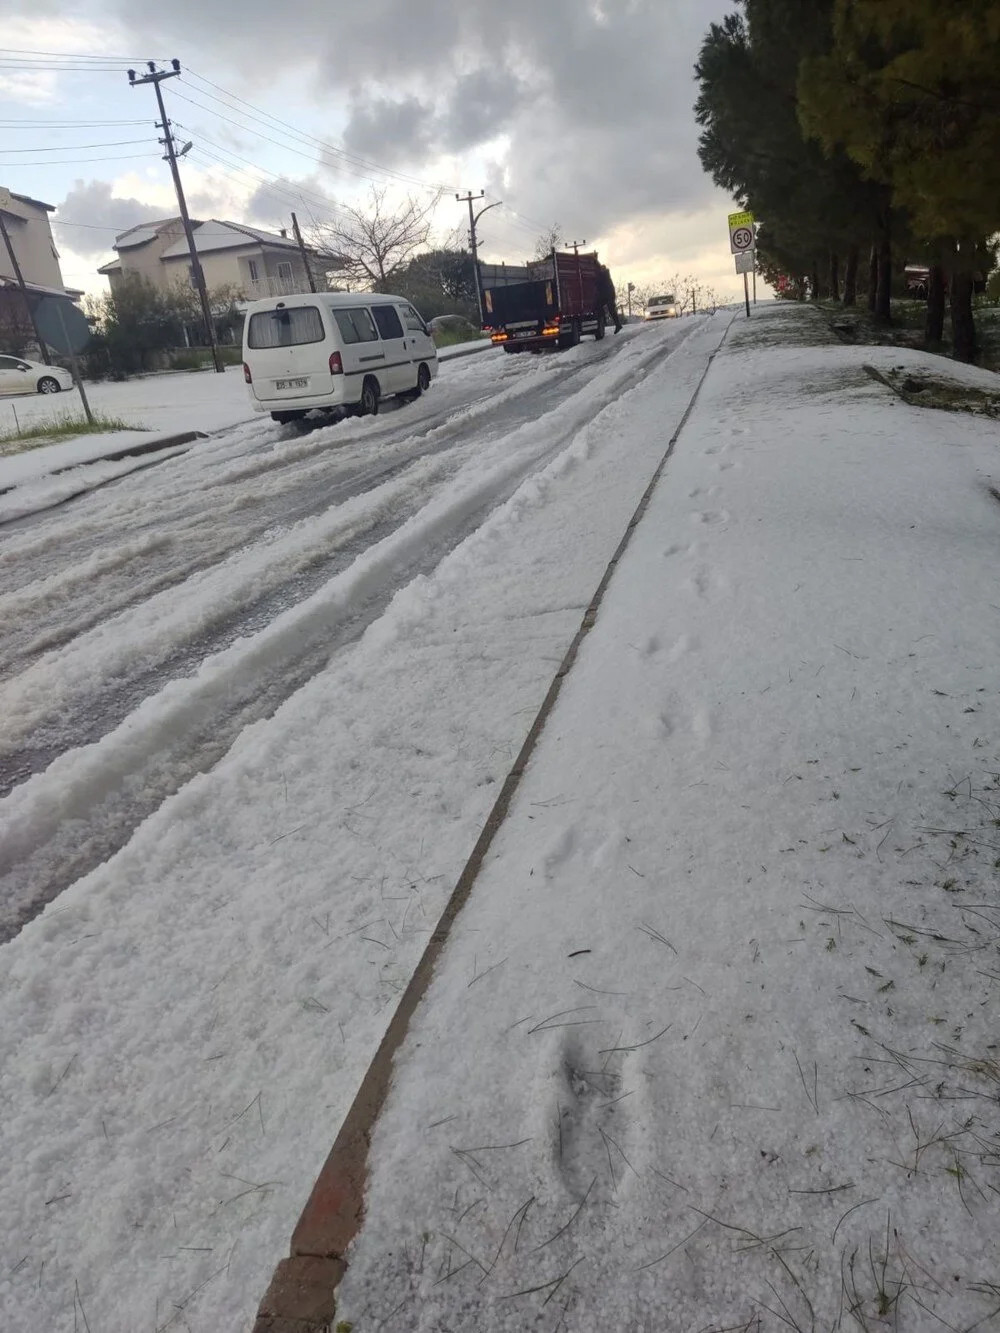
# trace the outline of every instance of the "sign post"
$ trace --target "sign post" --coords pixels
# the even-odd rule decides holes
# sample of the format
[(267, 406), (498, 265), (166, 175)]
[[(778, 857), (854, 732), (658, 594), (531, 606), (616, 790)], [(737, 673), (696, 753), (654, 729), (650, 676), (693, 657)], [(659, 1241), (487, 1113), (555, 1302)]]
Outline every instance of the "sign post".
[(736, 271), (743, 274), (746, 315), (750, 318), (750, 307), (748, 273), (755, 273), (755, 226), (753, 214), (747, 211), (740, 211), (729, 215), (728, 220), (731, 250), (736, 262)]
[(69, 358), (74, 381), (79, 392), (88, 423), (93, 424), (94, 419), (85, 391), (77, 360), (77, 354), (86, 347), (92, 335), (85, 315), (69, 298), (45, 297), (35, 307), (35, 319), (41, 338), (50, 346)]

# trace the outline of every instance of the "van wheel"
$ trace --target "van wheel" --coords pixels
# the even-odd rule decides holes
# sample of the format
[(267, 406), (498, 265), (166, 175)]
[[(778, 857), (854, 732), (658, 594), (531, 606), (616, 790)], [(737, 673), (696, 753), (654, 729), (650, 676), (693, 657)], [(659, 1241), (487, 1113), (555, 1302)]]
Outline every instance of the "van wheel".
[(356, 408), (357, 416), (373, 416), (378, 414), (380, 393), (377, 380), (370, 376), (365, 378), (363, 385), (361, 398)]
[(422, 362), (418, 370), (418, 374), (416, 390), (417, 397), (429, 389), (431, 382), (431, 377), (428, 366)]
[(302, 410), (296, 410), (294, 411), (287, 411), (271, 412), (272, 421), (282, 425), (305, 418), (306, 413)]
[(605, 314), (603, 310), (598, 313), (596, 328), (594, 334), (596, 340), (602, 340), (605, 335), (606, 327)]

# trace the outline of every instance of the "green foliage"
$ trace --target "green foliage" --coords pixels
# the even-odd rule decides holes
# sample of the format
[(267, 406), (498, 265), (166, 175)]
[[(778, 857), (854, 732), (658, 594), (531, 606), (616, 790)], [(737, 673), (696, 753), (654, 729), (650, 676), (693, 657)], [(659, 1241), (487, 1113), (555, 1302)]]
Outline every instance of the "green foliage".
[(46, 418), (33, 421), (31, 425), (0, 433), (0, 454), (7, 455), (46, 445), (55, 441), (87, 434), (98, 434), (143, 428), (120, 418), (95, 413), (91, 423), (82, 411), (67, 410)]
[(833, 27), (834, 41), (829, 53), (803, 61), (798, 88), (803, 126), (830, 152), (841, 146), (870, 177), (891, 186), (895, 203), (909, 213), (915, 235), (929, 242), (946, 236), (973, 246), (1000, 226), (1000, 5), (999, 0), (967, 0), (943, 5), (939, 0), (836, 0)]
[(392, 291), (410, 300), (426, 320), (447, 314), (460, 315), (478, 324), (479, 316), (475, 276), (471, 255), (467, 250), (439, 248), (416, 256), (397, 270), (392, 279)]
[[(165, 292), (138, 275), (126, 274), (110, 294), (90, 302), (88, 313), (96, 319), (98, 332), (84, 357), (87, 377), (120, 379), (160, 367), (169, 349), (181, 349), (167, 363), (174, 369), (196, 370), (211, 359), (206, 350), (186, 349), (186, 343), (191, 337), (204, 343), (205, 333), (200, 301), (196, 290), (180, 284)], [(208, 294), (217, 336), (242, 325), (242, 314), (236, 303), (236, 292), (228, 288), (221, 288)]]

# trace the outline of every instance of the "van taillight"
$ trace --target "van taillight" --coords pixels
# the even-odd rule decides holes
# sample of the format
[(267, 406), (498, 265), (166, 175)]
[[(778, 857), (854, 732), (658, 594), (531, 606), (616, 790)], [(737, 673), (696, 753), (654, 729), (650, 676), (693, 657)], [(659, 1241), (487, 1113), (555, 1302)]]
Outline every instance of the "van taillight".
[(329, 371), (331, 375), (344, 374), (341, 353), (335, 350), (330, 356), (329, 361)]
[(249, 366), (245, 363), (243, 363), (243, 370), (245, 382), (248, 384), (252, 384), (252, 375)]

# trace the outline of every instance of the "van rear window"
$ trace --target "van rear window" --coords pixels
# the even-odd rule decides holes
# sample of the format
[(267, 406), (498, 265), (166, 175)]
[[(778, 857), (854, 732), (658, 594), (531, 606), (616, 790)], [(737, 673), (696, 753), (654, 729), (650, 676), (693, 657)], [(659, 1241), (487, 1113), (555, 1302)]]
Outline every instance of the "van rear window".
[(333, 313), (343, 341), (345, 345), (378, 340), (378, 334), (368, 310), (362, 306), (358, 308), (335, 309)]
[(302, 345), (323, 341), (325, 335), (319, 311), (316, 307), (304, 306), (296, 306), (255, 313), (251, 316), (247, 332), (247, 346), (251, 349), (269, 349)]

